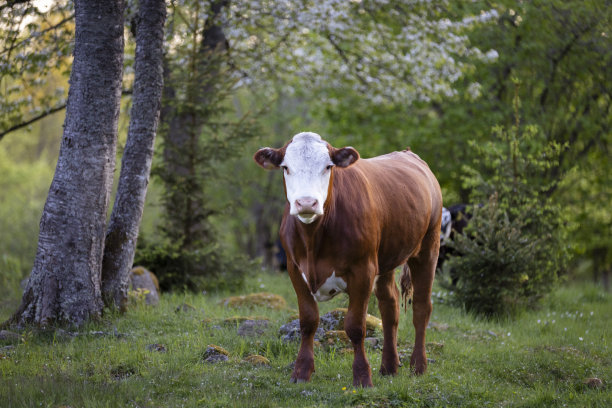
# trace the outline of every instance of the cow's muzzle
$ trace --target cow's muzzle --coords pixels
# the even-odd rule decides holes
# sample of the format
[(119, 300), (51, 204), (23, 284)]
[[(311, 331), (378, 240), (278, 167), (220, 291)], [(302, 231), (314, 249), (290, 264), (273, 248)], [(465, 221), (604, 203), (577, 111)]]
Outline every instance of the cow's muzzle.
[(295, 206), (299, 215), (305, 216), (310, 215), (320, 214), (319, 203), (317, 199), (310, 197), (303, 197), (295, 200)]
[(314, 198), (310, 197), (303, 197), (295, 200), (294, 204), (297, 214), (297, 216), (303, 223), (308, 224), (312, 223), (316, 219), (318, 215), (322, 215), (323, 212), (318, 200)]

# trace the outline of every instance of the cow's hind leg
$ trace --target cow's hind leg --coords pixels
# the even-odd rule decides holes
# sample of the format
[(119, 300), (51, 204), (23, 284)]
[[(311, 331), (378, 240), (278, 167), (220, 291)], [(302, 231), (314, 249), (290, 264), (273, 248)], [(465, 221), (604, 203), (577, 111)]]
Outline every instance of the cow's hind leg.
[(413, 323), (415, 330), (415, 343), (413, 352), (411, 357), (410, 366), (414, 373), (418, 375), (425, 373), (427, 366), (427, 361), (425, 347), (425, 333), (432, 311), (431, 295), (434, 278), (439, 246), (439, 239), (435, 233), (428, 233), (424, 239), (422, 249), (416, 257), (409, 259), (408, 263), (410, 276), (413, 289), (413, 297), (412, 301), (413, 309)]
[(393, 375), (397, 374), (399, 363), (399, 357), (397, 351), (397, 331), (399, 319), (399, 292), (395, 283), (394, 276), (394, 270), (379, 275), (376, 281), (375, 294), (378, 300), (378, 304), (381, 315), (383, 326), (384, 339), (380, 372), (383, 375)]

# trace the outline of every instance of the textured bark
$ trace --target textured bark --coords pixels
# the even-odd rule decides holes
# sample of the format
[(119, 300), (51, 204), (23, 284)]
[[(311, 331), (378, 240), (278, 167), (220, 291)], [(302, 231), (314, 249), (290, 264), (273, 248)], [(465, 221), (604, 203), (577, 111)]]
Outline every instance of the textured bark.
[(32, 272), (24, 293), (21, 305), (10, 321), (18, 325), (31, 324), (42, 326), (58, 323), (80, 326), (86, 321), (99, 316), (102, 308), (100, 280), (106, 221), (106, 214), (112, 185), (115, 162), (117, 127), (120, 102), (123, 59), (123, 0), (93, 1), (77, 0), (75, 4), (76, 29), (74, 55), (64, 129), (57, 166), (41, 219), (38, 248)]
[(107, 231), (102, 272), (102, 293), (105, 304), (110, 307), (118, 307), (123, 310), (126, 304), (129, 275), (133, 261), (139, 227), (141, 221), (150, 173), (160, 109), (163, 86), (163, 31), (166, 14), (165, 0), (140, 0), (136, 31), (135, 78), (130, 123), (126, 146), (123, 154), (120, 179), (109, 226)]

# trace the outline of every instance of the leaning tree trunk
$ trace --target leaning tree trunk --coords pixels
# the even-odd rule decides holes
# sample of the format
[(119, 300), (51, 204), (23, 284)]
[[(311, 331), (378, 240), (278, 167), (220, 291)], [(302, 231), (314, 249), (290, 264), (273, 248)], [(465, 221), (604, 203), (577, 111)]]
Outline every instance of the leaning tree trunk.
[(99, 317), (103, 306), (100, 289), (100, 280), (107, 213), (115, 163), (117, 126), (120, 105), (123, 59), (123, 0), (92, 1), (75, 0), (75, 46), (64, 129), (57, 166), (41, 218), (38, 247), (34, 265), (19, 308), (9, 322), (19, 325), (30, 324), (45, 326), (56, 323), (79, 326), (89, 319)]
[(163, 84), (163, 31), (166, 14), (165, 0), (140, 0), (136, 29), (135, 78), (130, 123), (126, 146), (123, 154), (120, 178), (109, 226), (107, 231), (102, 273), (102, 293), (105, 304), (110, 307), (118, 307), (123, 310), (126, 302), (129, 274), (133, 261), (139, 227), (141, 221), (149, 178), (160, 109)]

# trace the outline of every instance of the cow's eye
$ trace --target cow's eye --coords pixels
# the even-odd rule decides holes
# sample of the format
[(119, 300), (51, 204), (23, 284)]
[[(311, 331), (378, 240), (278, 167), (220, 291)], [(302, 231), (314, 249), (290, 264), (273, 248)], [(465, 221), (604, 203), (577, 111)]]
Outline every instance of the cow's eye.
[(281, 167), (285, 173), (285, 174), (289, 174), (289, 170), (287, 166), (281, 166)]
[(327, 169), (328, 171), (331, 170), (332, 166), (333, 168), (333, 165), (329, 165), (326, 167), (326, 171)]

